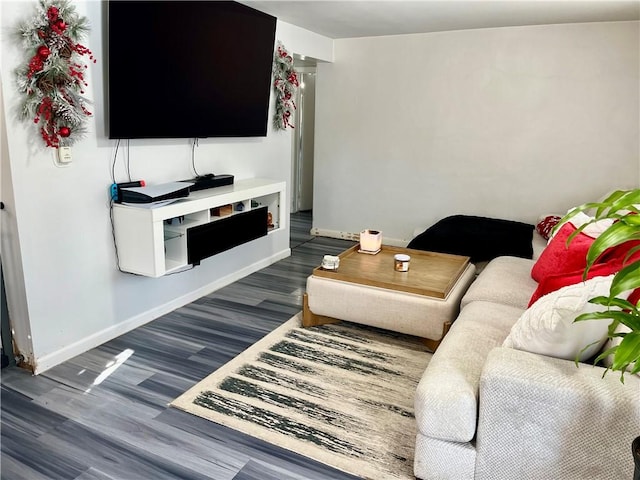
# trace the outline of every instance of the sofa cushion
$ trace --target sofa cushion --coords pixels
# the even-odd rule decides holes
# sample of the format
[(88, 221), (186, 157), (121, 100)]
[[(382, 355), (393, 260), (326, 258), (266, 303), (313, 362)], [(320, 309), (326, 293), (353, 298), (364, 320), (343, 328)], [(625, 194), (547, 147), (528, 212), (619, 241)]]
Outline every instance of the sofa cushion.
[(429, 437), (458, 442), (470, 442), (475, 435), (478, 405), (478, 388), (481, 372), (486, 358), (490, 350), (502, 344), (511, 327), (522, 313), (522, 309), (510, 306), (480, 301), (469, 304), (463, 309), (433, 356), (420, 381), (416, 391), (415, 410), (417, 426), (420, 433)]
[(537, 284), (531, 277), (531, 269), (534, 264), (533, 260), (514, 257), (498, 257), (490, 262), (478, 276), (463, 298), (461, 304), (462, 308), (473, 301), (487, 301), (517, 307), (522, 310), (526, 309), (532, 294), (537, 289)]
[(608, 295), (613, 275), (606, 277), (596, 277), (580, 283), (562, 288), (541, 298), (522, 314), (511, 330), (503, 346), (540, 354), (570, 360), (579, 357), (580, 361), (592, 357), (602, 346), (607, 338), (608, 322), (600, 320), (573, 322), (579, 314), (603, 310), (602, 306), (589, 303), (589, 299), (603, 295)]

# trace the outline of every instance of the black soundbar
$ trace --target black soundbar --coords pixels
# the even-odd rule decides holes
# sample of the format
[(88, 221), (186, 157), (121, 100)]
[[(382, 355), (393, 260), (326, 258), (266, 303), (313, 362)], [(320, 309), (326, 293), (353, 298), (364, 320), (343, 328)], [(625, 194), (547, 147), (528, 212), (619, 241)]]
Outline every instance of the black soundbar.
[(181, 181), (185, 182), (190, 182), (194, 184), (188, 189), (191, 191), (196, 191), (228, 185), (232, 185), (234, 182), (234, 176), (226, 174), (217, 175), (211, 174), (208, 174), (200, 176), (191, 179)]

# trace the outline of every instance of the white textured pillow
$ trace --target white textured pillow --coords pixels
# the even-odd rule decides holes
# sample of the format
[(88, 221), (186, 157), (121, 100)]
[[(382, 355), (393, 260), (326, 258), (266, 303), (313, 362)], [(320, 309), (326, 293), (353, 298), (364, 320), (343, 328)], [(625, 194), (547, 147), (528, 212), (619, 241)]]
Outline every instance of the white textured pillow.
[(597, 342), (580, 354), (579, 360), (588, 359), (600, 350), (606, 340), (609, 322), (605, 320), (591, 320), (573, 323), (579, 314), (603, 310), (603, 307), (589, 303), (588, 300), (597, 296), (608, 295), (613, 277), (612, 275), (607, 277), (596, 277), (578, 284), (567, 286), (542, 297), (526, 310), (514, 325), (503, 346), (563, 359), (574, 360), (581, 350), (591, 343)]

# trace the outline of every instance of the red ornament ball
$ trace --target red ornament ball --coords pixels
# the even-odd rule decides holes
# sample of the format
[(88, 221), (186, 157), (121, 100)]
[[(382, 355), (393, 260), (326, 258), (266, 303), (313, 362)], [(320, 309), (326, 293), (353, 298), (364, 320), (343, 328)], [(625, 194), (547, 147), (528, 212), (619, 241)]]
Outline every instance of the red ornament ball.
[(47, 16), (49, 20), (53, 21), (57, 19), (59, 14), (59, 10), (57, 7), (53, 6), (51, 6), (47, 11)]
[(67, 127), (64, 126), (59, 129), (59, 135), (62, 137), (69, 137), (69, 136), (71, 133), (71, 129)]
[(55, 23), (56, 26), (59, 31), (63, 31), (66, 29), (66, 25), (64, 21), (60, 18), (58, 18)]
[(42, 59), (46, 59), (51, 53), (50, 49), (47, 47), (43, 45), (39, 47), (38, 46), (37, 52), (38, 56), (42, 58)]

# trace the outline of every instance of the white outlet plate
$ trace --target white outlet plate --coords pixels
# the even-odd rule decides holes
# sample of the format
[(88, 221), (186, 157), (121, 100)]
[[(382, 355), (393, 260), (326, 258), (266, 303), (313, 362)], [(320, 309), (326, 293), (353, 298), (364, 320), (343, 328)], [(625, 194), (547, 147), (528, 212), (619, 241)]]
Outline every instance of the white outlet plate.
[(59, 163), (65, 165), (72, 162), (72, 158), (71, 147), (59, 147), (58, 150), (58, 159)]

